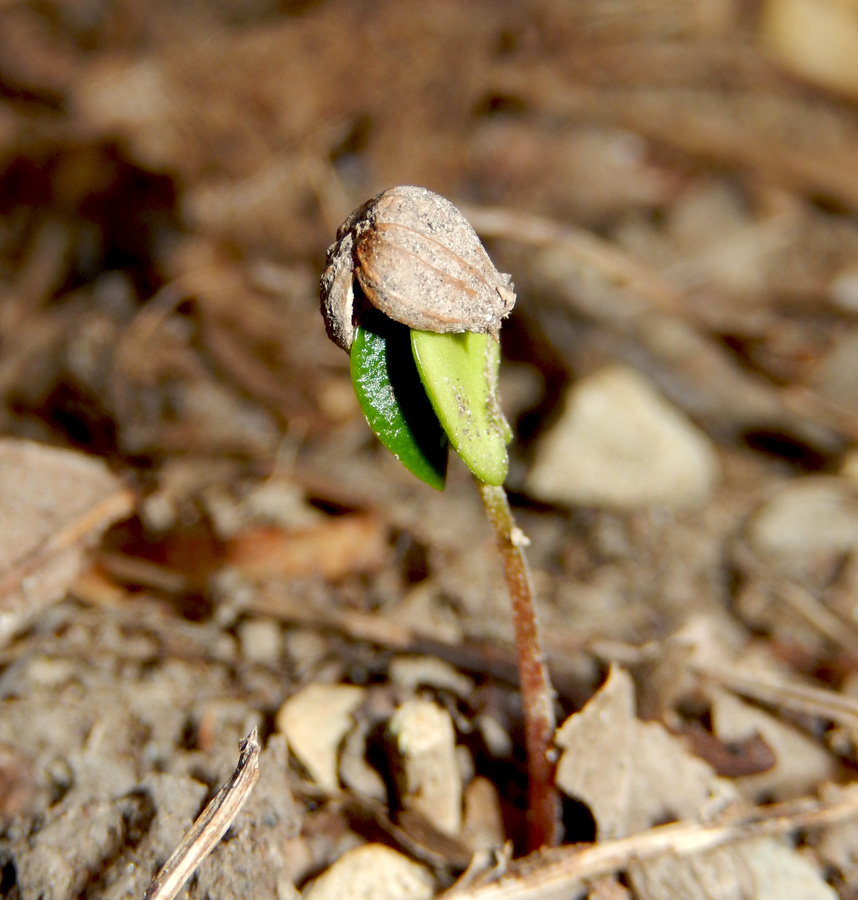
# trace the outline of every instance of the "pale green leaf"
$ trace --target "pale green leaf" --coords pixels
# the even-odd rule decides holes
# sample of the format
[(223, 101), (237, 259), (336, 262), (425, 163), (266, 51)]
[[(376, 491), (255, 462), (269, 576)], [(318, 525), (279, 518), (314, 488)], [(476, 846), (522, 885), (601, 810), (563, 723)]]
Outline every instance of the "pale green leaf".
[(500, 359), (500, 349), (497, 339), (489, 335), (471, 332), (443, 334), (411, 330), (411, 345), (419, 374), (436, 415), (455, 449), (471, 471), (484, 482), (494, 485), (502, 485), (508, 470), (507, 444), (511, 438), (511, 431), (500, 409), (497, 396), (497, 376)]

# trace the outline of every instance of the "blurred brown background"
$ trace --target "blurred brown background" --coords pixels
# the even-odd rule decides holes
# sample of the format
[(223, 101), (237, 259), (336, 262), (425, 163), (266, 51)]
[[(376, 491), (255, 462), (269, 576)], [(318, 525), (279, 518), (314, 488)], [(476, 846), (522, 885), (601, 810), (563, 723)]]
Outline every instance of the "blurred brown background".
[[(761, 6), (727, 0), (598, 2), (574, 3), (102, 3), (3, 3), (0, 36), (3, 305), (0, 386), (4, 430), (134, 459), (202, 449), (269, 457), (289, 427), (315, 438), (355, 415), (342, 395), (345, 360), (326, 344), (314, 316), (315, 279), (336, 226), (353, 206), (393, 183), (421, 183), (463, 204), (506, 207), (505, 240), (491, 245), (500, 268), (512, 271), (522, 297), (507, 340), (509, 354), (541, 369), (551, 388), (609, 357), (632, 356), (696, 417), (728, 434), (773, 431), (800, 445), (775, 449), (801, 458), (842, 448), (834, 431), (854, 433), (854, 419), (796, 401), (800, 422), (765, 387), (811, 385), (825, 400), (850, 405), (849, 375), (838, 371), (855, 305), (853, 209), (857, 201), (853, 58), (825, 38), (830, 18), (854, 26), (848, 2), (823, 1), (815, 14), (797, 0)], [(532, 213), (593, 231), (654, 275), (645, 302), (689, 322), (723, 364), (750, 374), (748, 398), (690, 397), (715, 389), (662, 357), (683, 351), (626, 346), (613, 308), (593, 286), (576, 290), (584, 260), (566, 252), (568, 272), (550, 271), (514, 214)], [(610, 290), (632, 277), (615, 258), (599, 273)], [(813, 70), (813, 52), (825, 60), (822, 76)], [(849, 34), (842, 24), (835, 30), (849, 51)]]

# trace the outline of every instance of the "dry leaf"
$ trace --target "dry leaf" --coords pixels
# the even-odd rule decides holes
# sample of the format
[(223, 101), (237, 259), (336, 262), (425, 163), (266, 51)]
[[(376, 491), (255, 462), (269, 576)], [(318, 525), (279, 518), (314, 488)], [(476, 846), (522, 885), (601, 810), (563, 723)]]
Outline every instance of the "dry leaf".
[(603, 840), (625, 836), (631, 787), (631, 761), (634, 715), (633, 685), (627, 671), (612, 665), (607, 681), (580, 712), (568, 718), (556, 733), (555, 744), (564, 750), (557, 765), (556, 782), (567, 795), (583, 801), (590, 808), (596, 822), (598, 837)]
[(134, 504), (133, 496), (101, 461), (77, 453), (10, 439), (1, 439), (0, 444), (0, 608), (0, 643), (5, 643), (16, 633), (34, 621), (44, 609), (61, 598), (78, 574), (86, 545), (98, 538), (111, 523), (131, 514)]
[(386, 526), (377, 517), (355, 514), (326, 520), (317, 526), (286, 531), (270, 527), (262, 527), (245, 531), (229, 543), (228, 561), (253, 578), (275, 577), (290, 578), (316, 575), (333, 580), (352, 574), (377, 571), (384, 565), (389, 549)]
[[(727, 807), (742, 803), (732, 785), (717, 777), (708, 765), (688, 752), (681, 741), (670, 734), (658, 722), (642, 722), (634, 716), (634, 690), (630, 675), (614, 665), (605, 684), (580, 712), (570, 717), (557, 733), (556, 743), (564, 749), (557, 769), (557, 783), (563, 791), (588, 803), (596, 821), (600, 839), (636, 834), (664, 821), (711, 820)], [(818, 872), (793, 850), (768, 837), (749, 844), (721, 848), (680, 859), (670, 855), (632, 865), (628, 873), (639, 900), (737, 900), (792, 897), (829, 898), (829, 889)], [(764, 887), (763, 872), (770, 872), (773, 859), (800, 884), (799, 893), (784, 892), (783, 879), (778, 876), (779, 894)]]
[(679, 862), (669, 855), (633, 867), (632, 881), (637, 895), (642, 900), (732, 900), (750, 900), (755, 897), (754, 888), (741, 853), (732, 848), (720, 848)]
[(824, 882), (819, 873), (809, 860), (791, 848), (788, 844), (769, 839), (762, 839), (745, 844), (740, 850), (747, 863), (754, 887), (753, 900), (829, 900), (837, 900), (837, 893)]
[(580, 712), (570, 717), (557, 732), (556, 742), (564, 751), (558, 764), (557, 783), (564, 792), (588, 803), (596, 821), (599, 838), (627, 836), (664, 821), (696, 818), (706, 803), (721, 792), (721, 784), (708, 764), (688, 753), (683, 744), (656, 722), (643, 723), (634, 716), (634, 684), (626, 671), (614, 665), (605, 684)]
[(720, 848), (690, 859), (684, 864), (677, 865), (676, 860), (668, 856), (635, 868), (633, 881), (639, 896), (648, 900), (749, 900), (833, 900), (837, 895), (823, 880), (811, 863), (787, 845), (772, 839), (765, 838), (748, 842), (738, 847)]

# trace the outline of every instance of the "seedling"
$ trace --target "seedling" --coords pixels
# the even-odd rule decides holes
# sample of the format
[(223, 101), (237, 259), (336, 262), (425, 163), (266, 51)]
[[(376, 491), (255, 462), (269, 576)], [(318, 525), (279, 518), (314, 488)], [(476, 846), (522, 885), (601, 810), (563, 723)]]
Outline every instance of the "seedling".
[(560, 842), (559, 801), (553, 781), (552, 745), (555, 726), (552, 691), (542, 652), (531, 581), (523, 547), (529, 542), (514, 521), (503, 486), (508, 468), (507, 444), (513, 436), (498, 404), (499, 328), (512, 309), (516, 298), (509, 275), (498, 273), (472, 228), (458, 209), (442, 197), (420, 187), (396, 187), (382, 193), (353, 212), (338, 230), (336, 242), (329, 248), (321, 285), (322, 311), (330, 338), (350, 353), (351, 375), (357, 398), (369, 424), (384, 445), (416, 476), (439, 491), (445, 487), (449, 444), (453, 446), (475, 478), (502, 555), (512, 607), (524, 715), (529, 785), (529, 842), (531, 849)]

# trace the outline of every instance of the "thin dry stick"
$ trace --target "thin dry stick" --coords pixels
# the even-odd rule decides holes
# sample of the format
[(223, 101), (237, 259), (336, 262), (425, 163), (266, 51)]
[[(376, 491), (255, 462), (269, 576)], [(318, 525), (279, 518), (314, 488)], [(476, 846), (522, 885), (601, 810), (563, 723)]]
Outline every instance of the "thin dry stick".
[(584, 847), (569, 846), (534, 855), (514, 864), (506, 874), (496, 880), (459, 887), (455, 885), (442, 896), (443, 900), (537, 900), (548, 897), (576, 897), (586, 881), (623, 870), (634, 864), (670, 855), (684, 857), (755, 838), (785, 834), (792, 831), (834, 824), (858, 817), (858, 786), (852, 785), (828, 799), (806, 798), (734, 815), (718, 824), (682, 823), (654, 827), (648, 831), (617, 840), (604, 841)]
[(826, 604), (815, 597), (807, 588), (790, 581), (786, 581), (778, 587), (777, 595), (811, 626), (833, 643), (839, 646), (854, 658), (858, 660), (858, 636), (853, 622), (831, 610)]
[(543, 654), (530, 576), (523, 548), (529, 541), (515, 522), (503, 487), (489, 485), (476, 479), (490, 521), (503, 558), (504, 569), (511, 600), (525, 728), (528, 773), (529, 845), (532, 850), (542, 846), (555, 846), (560, 842), (559, 797), (554, 783), (553, 742), (555, 727), (553, 692)]
[(240, 755), (234, 774), (220, 789), (191, 827), (180, 844), (151, 883), (143, 896), (143, 900), (172, 900), (200, 864), (219, 842), (243, 806), (258, 778), (260, 747), (257, 731), (255, 727), (240, 744)]
[(721, 684), (737, 694), (761, 703), (807, 715), (828, 719), (850, 729), (858, 729), (858, 701), (854, 698), (825, 689), (801, 684), (767, 674), (744, 671), (738, 668), (703, 666), (692, 663), (690, 668), (698, 675)]

